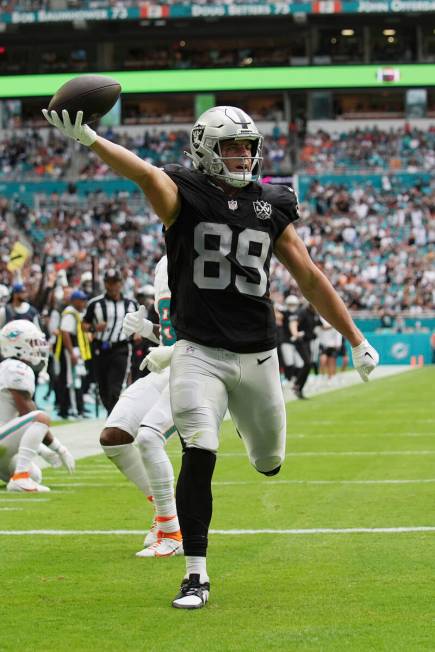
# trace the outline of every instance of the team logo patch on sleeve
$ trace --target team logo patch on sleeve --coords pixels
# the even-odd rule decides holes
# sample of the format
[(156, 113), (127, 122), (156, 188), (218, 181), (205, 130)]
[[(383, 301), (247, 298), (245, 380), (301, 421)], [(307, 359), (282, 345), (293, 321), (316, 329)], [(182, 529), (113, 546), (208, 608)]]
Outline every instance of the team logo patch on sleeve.
[(272, 206), (269, 202), (262, 200), (258, 200), (253, 202), (253, 207), (255, 212), (258, 219), (265, 220), (270, 219), (272, 214)]

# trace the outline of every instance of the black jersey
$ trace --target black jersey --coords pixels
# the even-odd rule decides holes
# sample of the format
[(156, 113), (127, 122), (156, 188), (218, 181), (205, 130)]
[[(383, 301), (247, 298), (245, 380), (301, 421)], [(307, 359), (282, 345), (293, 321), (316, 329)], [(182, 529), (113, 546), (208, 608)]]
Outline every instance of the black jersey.
[(306, 306), (299, 309), (296, 314), (298, 323), (298, 330), (305, 333), (301, 340), (308, 342), (316, 338), (315, 328), (321, 325), (321, 321), (319, 315), (310, 306)]
[(252, 183), (238, 192), (236, 196), (230, 197), (201, 172), (169, 164), (163, 169), (177, 185), (181, 196), (181, 211), (175, 222), (165, 233), (168, 258), (168, 276), (171, 293), (171, 318), (178, 339), (187, 339), (207, 346), (224, 348), (238, 353), (259, 352), (276, 347), (276, 326), (273, 306), (269, 296), (269, 268), (274, 243), (288, 225), (298, 218), (296, 195), (287, 187)]

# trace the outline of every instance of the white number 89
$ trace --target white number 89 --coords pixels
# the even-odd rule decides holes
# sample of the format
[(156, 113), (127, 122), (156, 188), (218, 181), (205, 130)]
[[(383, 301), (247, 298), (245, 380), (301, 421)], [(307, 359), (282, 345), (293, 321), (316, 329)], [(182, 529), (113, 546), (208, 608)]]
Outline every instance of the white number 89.
[[(194, 249), (199, 254), (194, 263), (194, 282), (200, 289), (207, 289), (224, 290), (231, 282), (231, 263), (227, 257), (231, 251), (233, 237), (237, 238), (228, 225), (213, 223), (201, 223), (196, 226), (194, 233)], [(247, 228), (240, 233), (237, 240), (236, 259), (243, 266), (257, 270), (259, 277), (259, 282), (250, 281), (247, 275), (235, 274), (235, 286), (241, 293), (256, 296), (263, 296), (267, 289), (267, 276), (264, 268), (264, 264), (267, 258), (271, 244), (269, 233)], [(216, 276), (205, 276), (205, 263), (215, 264)], [(216, 240), (216, 247), (206, 248), (206, 235)], [(250, 244), (256, 244), (262, 246), (258, 254), (250, 253)]]

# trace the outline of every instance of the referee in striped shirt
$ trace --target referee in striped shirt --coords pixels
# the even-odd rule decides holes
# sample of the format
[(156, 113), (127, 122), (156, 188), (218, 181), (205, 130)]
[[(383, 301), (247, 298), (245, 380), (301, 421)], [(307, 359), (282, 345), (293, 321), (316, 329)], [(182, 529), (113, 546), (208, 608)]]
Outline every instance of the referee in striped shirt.
[(136, 311), (138, 307), (136, 301), (122, 297), (122, 277), (119, 271), (115, 269), (108, 269), (104, 276), (105, 293), (95, 297), (89, 301), (83, 320), (83, 329), (93, 334), (92, 348), (94, 373), (102, 403), (109, 414), (117, 402), (128, 374), (130, 365), (131, 347), (128, 340), (122, 332), (123, 319), (126, 313)]

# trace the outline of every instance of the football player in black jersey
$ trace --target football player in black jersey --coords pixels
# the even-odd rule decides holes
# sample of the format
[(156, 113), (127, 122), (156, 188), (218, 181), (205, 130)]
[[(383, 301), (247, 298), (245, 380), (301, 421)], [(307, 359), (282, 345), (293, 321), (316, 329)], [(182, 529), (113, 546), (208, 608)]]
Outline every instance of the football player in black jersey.
[(126, 149), (99, 136), (88, 125), (82, 125), (82, 115), (79, 111), (73, 125), (66, 110), (61, 117), (54, 112), (43, 111), (47, 120), (68, 136), (88, 146), (116, 172), (136, 182), (141, 188), (165, 227), (172, 319), (177, 337), (171, 364), (171, 402), (174, 421), (183, 442), (182, 465), (177, 485), (177, 506), (184, 544), (187, 571), (178, 594), (172, 603), (174, 607), (191, 609), (202, 608), (207, 601), (210, 587), (206, 567), (207, 536), (212, 513), (211, 482), (217, 454), (219, 428), (228, 407), (253, 466), (268, 477), (278, 473), (285, 456), (286, 421), (276, 346), (276, 328), (273, 308), (269, 295), (269, 266), (272, 253), (287, 267), (305, 297), (329, 323), (348, 339), (353, 348), (354, 365), (365, 381), (378, 362), (378, 355), (355, 325), (342, 301), (328, 280), (313, 262), (292, 223), (298, 218), (297, 199), (291, 187), (263, 185), (259, 182), (263, 139), (249, 115), (237, 108), (224, 106), (212, 108), (200, 116), (191, 132), (192, 171), (176, 164), (158, 168), (144, 161)]

